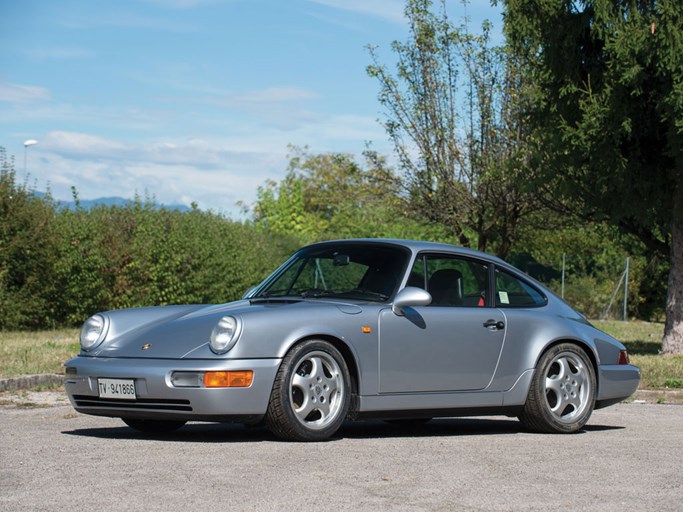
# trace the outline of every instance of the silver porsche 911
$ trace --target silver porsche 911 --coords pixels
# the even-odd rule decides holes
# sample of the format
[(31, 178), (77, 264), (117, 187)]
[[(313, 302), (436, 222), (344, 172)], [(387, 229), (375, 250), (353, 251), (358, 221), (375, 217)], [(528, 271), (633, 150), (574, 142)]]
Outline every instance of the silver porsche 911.
[(81, 353), (66, 363), (65, 388), (75, 409), (82, 413), (122, 418), (130, 427), (147, 432), (171, 432), (189, 421), (264, 423), (281, 439), (308, 441), (322, 440), (334, 435), (344, 420), (370, 418), (423, 421), (436, 417), (475, 415), (516, 415), (531, 431), (569, 433), (582, 429), (594, 409), (608, 406), (628, 398), (639, 386), (640, 369), (629, 364), (628, 352), (620, 342), (600, 331), (549, 290), (500, 259), (478, 252), (443, 244), (397, 240), (346, 240), (313, 244), (298, 251), (261, 284), (247, 292), (242, 300), (226, 304), (152, 307), (98, 313), (87, 320), (81, 331)]

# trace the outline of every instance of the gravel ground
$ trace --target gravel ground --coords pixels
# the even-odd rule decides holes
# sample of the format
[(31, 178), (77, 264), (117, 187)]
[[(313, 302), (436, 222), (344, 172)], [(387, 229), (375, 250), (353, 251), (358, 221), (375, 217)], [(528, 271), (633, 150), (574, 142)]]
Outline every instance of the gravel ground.
[(595, 412), (584, 432), (572, 436), (528, 434), (516, 420), (505, 418), (439, 419), (417, 429), (401, 428), (379, 422), (346, 423), (334, 441), (308, 444), (279, 442), (265, 429), (194, 423), (167, 437), (146, 436), (126, 428), (120, 420), (75, 414), (62, 392), (17, 393), (0, 397), (0, 511), (39, 510), (195, 510), (219, 508), (229, 510), (432, 510), (495, 511), (512, 510), (681, 511), (683, 500), (683, 406), (635, 403), (619, 405)]

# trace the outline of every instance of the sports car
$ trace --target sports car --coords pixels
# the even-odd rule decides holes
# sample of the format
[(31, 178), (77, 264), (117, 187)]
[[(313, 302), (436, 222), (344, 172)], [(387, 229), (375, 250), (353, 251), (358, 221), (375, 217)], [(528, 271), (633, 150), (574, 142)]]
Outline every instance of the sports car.
[(97, 313), (85, 322), (80, 334), (81, 354), (65, 363), (65, 388), (75, 410), (82, 413), (120, 418), (135, 430), (159, 433), (173, 431), (189, 421), (263, 423), (280, 439), (303, 441), (324, 440), (334, 435), (345, 420), (373, 418), (416, 423), (438, 417), (477, 415), (515, 415), (532, 432), (575, 433), (585, 425), (594, 410), (625, 400), (637, 389), (641, 375), (621, 343), (598, 329), (548, 289), (501, 259), (480, 252), (445, 244), (413, 241), (364, 239), (323, 242), (302, 248), (239, 301), (217, 305), (183, 305), (129, 309)]

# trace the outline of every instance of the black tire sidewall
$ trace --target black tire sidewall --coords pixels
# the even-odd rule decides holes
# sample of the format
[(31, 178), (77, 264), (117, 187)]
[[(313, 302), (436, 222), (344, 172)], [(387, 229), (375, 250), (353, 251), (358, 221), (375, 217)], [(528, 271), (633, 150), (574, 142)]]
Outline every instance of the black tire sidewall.
[[(283, 360), (275, 380), (267, 414), (267, 421), (273, 432), (279, 437), (290, 440), (309, 441), (317, 441), (326, 440), (337, 431), (347, 416), (351, 400), (350, 374), (346, 363), (341, 353), (331, 343), (320, 340), (307, 340), (292, 347)], [(326, 427), (319, 429), (311, 429), (302, 424), (296, 416), (291, 404), (290, 396), (290, 384), (293, 372), (297, 369), (304, 358), (312, 352), (322, 352), (327, 354), (336, 361), (341, 371), (343, 391), (342, 404), (337, 417)], [(280, 415), (273, 408), (279, 401)]]
[[(524, 413), (528, 417), (526, 423), (536, 430), (554, 433), (572, 433), (581, 429), (589, 419), (594, 409), (597, 392), (597, 385), (594, 366), (587, 354), (581, 347), (570, 343), (563, 343), (550, 348), (540, 357), (529, 394), (532, 400), (528, 400)], [(557, 356), (564, 353), (569, 353), (580, 359), (585, 369), (590, 387), (589, 402), (576, 420), (570, 423), (559, 421), (551, 411), (545, 393), (545, 380), (549, 365)]]

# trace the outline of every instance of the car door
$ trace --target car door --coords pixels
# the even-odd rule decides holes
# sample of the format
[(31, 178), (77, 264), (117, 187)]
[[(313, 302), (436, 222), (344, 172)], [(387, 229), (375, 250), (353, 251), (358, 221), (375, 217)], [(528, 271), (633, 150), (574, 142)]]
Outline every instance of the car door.
[(379, 321), (379, 349), (380, 393), (406, 393), (478, 390), (486, 388), (494, 374), (505, 338), (505, 316), (502, 311), (493, 308), (489, 291), (490, 265), (480, 260), (436, 254), (424, 254), (417, 257), (408, 282), (408, 286), (419, 286), (431, 293), (433, 301), (429, 306), (405, 308), (405, 316), (398, 316), (389, 309), (381, 311)]

